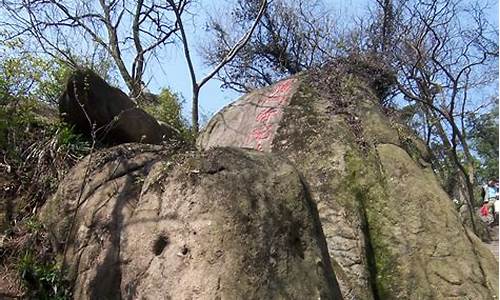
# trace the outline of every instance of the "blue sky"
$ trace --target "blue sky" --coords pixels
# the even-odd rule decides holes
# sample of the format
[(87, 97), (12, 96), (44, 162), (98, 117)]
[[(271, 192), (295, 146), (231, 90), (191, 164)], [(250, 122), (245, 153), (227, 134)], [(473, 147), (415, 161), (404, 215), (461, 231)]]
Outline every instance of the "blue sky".
[[(172, 90), (180, 94), (186, 101), (184, 106), (183, 113), (189, 121), (190, 118), (191, 104), (190, 105), (191, 94), (191, 87), (189, 74), (183, 53), (183, 48), (179, 45), (171, 47), (166, 55), (161, 58), (159, 62), (152, 62), (149, 66), (149, 71), (146, 75), (145, 81), (150, 80), (148, 86), (152, 92), (157, 92), (163, 87), (167, 86)], [(197, 50), (200, 46), (200, 42), (207, 36), (204, 30), (205, 16), (203, 12), (210, 11), (221, 11), (221, 7), (232, 2), (228, 0), (212, 0), (214, 1), (201, 0), (198, 5), (193, 8), (201, 13), (185, 21), (188, 33), (187, 32), (198, 80), (208, 73), (209, 69), (204, 66)], [(233, 91), (220, 88), (220, 82), (213, 79), (201, 88), (200, 97), (200, 111), (203, 119), (203, 115), (209, 117), (231, 102), (237, 99), (241, 95)], [(355, 17), (363, 15), (366, 11), (368, 6), (372, 1), (360, 0), (324, 0), (325, 6), (336, 16), (338, 24), (347, 24), (352, 21)], [(494, 1), (494, 6), (490, 12), (491, 16), (490, 21), (498, 24), (498, 1)], [(462, 3), (468, 3), (466, 0)]]
[[(149, 71), (146, 75), (145, 81), (150, 80), (148, 86), (152, 92), (157, 92), (163, 87), (167, 86), (177, 93), (181, 94), (186, 101), (183, 112), (189, 121), (191, 106), (190, 102), (191, 96), (191, 85), (187, 65), (183, 53), (182, 47), (179, 45), (171, 48), (167, 54), (163, 58), (165, 63), (151, 62)], [(227, 104), (237, 99), (241, 95), (231, 90), (220, 88), (220, 82), (214, 79), (203, 86), (200, 93), (200, 112), (206, 116), (210, 116), (218, 111)], [(205, 22), (204, 16), (201, 14), (186, 20), (187, 26), (187, 32), (198, 80), (210, 71), (203, 63), (197, 52), (197, 48), (200, 47), (199, 41), (206, 37), (206, 32), (202, 29)], [(325, 6), (333, 11), (334, 15), (341, 16), (343, 22), (348, 22), (353, 16), (361, 14), (366, 7), (368, 2), (364, 0), (345, 0), (341, 1), (329, 0), (324, 0)], [(225, 0), (219, 0), (209, 1), (203, 0), (195, 9), (202, 11), (213, 11), (229, 2)]]

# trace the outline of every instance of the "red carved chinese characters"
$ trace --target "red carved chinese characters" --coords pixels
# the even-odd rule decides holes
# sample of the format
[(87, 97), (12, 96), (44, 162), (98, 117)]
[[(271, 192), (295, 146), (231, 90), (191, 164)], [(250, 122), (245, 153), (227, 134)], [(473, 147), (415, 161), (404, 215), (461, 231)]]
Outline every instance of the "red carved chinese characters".
[(277, 84), (271, 92), (258, 102), (261, 105), (265, 104), (272, 105), (272, 107), (266, 106), (257, 109), (257, 114), (255, 119), (257, 126), (251, 130), (248, 136), (247, 141), (248, 144), (255, 142), (255, 149), (259, 151), (263, 151), (263, 143), (271, 138), (274, 135), (273, 120), (276, 125), (276, 121), (280, 119), (283, 107), (287, 104), (290, 96), (290, 92), (295, 79), (288, 79)]
[(263, 140), (267, 140), (271, 135), (272, 129), (272, 125), (270, 124), (265, 124), (265, 125), (253, 129), (250, 134), (250, 137), (257, 141), (256, 148), (258, 151), (262, 151), (262, 142)]
[(258, 122), (265, 123), (274, 116), (279, 113), (279, 110), (277, 108), (273, 107), (269, 108), (268, 108), (260, 112), (256, 117), (256, 121)]
[(263, 102), (266, 103), (275, 103), (279, 106), (283, 106), (288, 99), (287, 98), (292, 87), (292, 85), (295, 80), (293, 79), (288, 79), (278, 84), (272, 92), (265, 98)]

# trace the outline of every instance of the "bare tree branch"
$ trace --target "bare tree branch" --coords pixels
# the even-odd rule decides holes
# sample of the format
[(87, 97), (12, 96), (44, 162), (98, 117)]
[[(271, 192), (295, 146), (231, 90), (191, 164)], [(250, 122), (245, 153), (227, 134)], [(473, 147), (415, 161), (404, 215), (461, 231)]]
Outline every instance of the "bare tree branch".
[(198, 82), (196, 77), (196, 73), (193, 64), (188, 41), (183, 24), (179, 5), (173, 0), (167, 0), (167, 1), (174, 11), (179, 29), (183, 46), (185, 58), (188, 66), (192, 87), (192, 122), (193, 130), (196, 134), (199, 129), (199, 111), (198, 113), (199, 105), (199, 92), (202, 86), (215, 76), (226, 64), (233, 60), (240, 50), (246, 45), (266, 10), (267, 6), (267, 0), (262, 0), (261, 3), (260, 8), (251, 27), (234, 45), (215, 68)]
[[(141, 93), (144, 88), (142, 78), (147, 68), (147, 62), (153, 52), (174, 41), (178, 29), (172, 9), (169, 4), (164, 4), (159, 0), (143, 0), (137, 1), (115, 0), (111, 1), (101, 0), (95, 2), (79, 2), (60, 0), (19, 0), (7, 1), (3, 0), (0, 8), (8, 18), (0, 22), (9, 28), (10, 37), (22, 37), (35, 40), (46, 54), (55, 57), (60, 57), (76, 67), (75, 54), (96, 47), (104, 49), (112, 59), (121, 77), (129, 90), (132, 97), (141, 100)], [(190, 0), (180, 0), (179, 13), (183, 15)], [(78, 39), (83, 34), (91, 39)], [(126, 27), (132, 25), (132, 30)]]

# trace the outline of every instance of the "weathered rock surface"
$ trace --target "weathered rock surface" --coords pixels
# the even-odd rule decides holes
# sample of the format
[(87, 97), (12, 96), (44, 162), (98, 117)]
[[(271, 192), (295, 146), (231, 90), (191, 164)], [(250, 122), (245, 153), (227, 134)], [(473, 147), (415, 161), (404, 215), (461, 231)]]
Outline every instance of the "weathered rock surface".
[(132, 142), (151, 144), (160, 144), (164, 141), (176, 137), (177, 133), (173, 128), (161, 125), (151, 116), (143, 110), (137, 107), (133, 101), (124, 93), (120, 90), (107, 84), (103, 79), (91, 71), (87, 70), (77, 70), (68, 80), (66, 89), (59, 100), (59, 109), (62, 119), (67, 123), (75, 126), (76, 130), (90, 136), (94, 124), (98, 139), (108, 144), (116, 144)]
[(341, 62), (320, 72), (312, 72), (283, 81), (264, 89), (250, 93), (221, 111), (208, 124), (198, 141), (199, 148), (206, 149), (217, 146), (240, 146), (281, 154), (293, 161), (309, 184), (312, 197), (317, 206), (335, 272), (345, 299), (498, 299), (498, 264), (479, 239), (464, 228), (448, 196), (438, 183), (429, 163), (430, 156), (424, 144), (389, 114), (383, 112), (378, 103), (379, 88), (375, 94), (369, 78), (360, 76), (347, 65)]
[[(51, 231), (53, 240), (62, 253), (68, 235), (66, 255), (70, 274), (75, 281), (74, 299), (337, 299), (341, 298), (329, 257), (316, 208), (309, 195), (307, 187), (290, 161), (268, 154), (233, 148), (214, 149), (202, 154), (198, 153), (175, 154), (164, 147), (133, 144), (123, 144), (95, 154), (79, 163), (60, 185), (57, 193), (43, 208), (41, 218)], [(87, 181), (82, 190), (82, 182), (86, 177)]]

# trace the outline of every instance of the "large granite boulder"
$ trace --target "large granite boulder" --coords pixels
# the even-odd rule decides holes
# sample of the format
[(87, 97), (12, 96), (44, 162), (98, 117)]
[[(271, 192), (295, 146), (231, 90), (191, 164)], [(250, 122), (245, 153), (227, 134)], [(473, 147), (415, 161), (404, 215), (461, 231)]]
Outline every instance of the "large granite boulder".
[(316, 208), (310, 197), (307, 186), (291, 163), (285, 159), (255, 151), (227, 148), (213, 149), (205, 153), (190, 152), (178, 154), (162, 146), (124, 144), (94, 154), (82, 160), (59, 186), (57, 193), (43, 208), (41, 219), (50, 230), (55, 247), (65, 254), (69, 274), (75, 283), (74, 299), (342, 299), (332, 268)]
[(452, 202), (439, 184), (429, 162), (430, 156), (424, 144), (392, 114), (383, 110), (379, 104), (380, 96), (385, 93), (379, 77), (364, 75), (381, 73), (362, 63), (337, 61), (321, 70), (307, 73), (284, 80), (266, 88), (247, 94), (218, 113), (208, 124), (198, 140), (198, 147), (204, 150), (220, 146), (235, 146), (280, 154), (292, 161), (308, 183), (313, 200), (317, 205), (329, 252), (344, 299), (498, 299), (498, 263), (477, 237), (463, 226)]
[(66, 88), (59, 100), (59, 109), (62, 119), (67, 123), (74, 126), (77, 131), (88, 136), (94, 131), (98, 140), (107, 144), (116, 144), (132, 142), (151, 144), (159, 144), (170, 139), (177, 138), (178, 132), (172, 127), (160, 124), (151, 116), (139, 107), (123, 92), (117, 88), (111, 86), (104, 80), (90, 70), (77, 70), (68, 79)]

